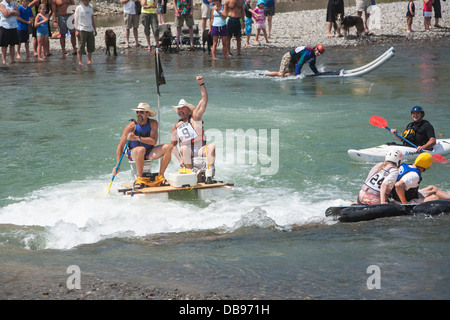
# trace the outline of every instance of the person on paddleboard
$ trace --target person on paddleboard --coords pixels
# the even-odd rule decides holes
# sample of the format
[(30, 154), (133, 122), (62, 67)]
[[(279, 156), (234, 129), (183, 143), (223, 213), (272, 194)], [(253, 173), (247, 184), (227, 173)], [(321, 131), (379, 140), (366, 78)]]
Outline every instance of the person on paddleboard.
[[(128, 159), (136, 162), (137, 178), (134, 183), (134, 187), (137, 188), (152, 186), (166, 185), (164, 173), (171, 159), (172, 146), (170, 144), (156, 145), (158, 141), (158, 121), (149, 118), (156, 116), (156, 112), (146, 103), (139, 103), (138, 107), (130, 110), (136, 111), (136, 120), (131, 120), (129, 124), (124, 128), (123, 133), (116, 152), (117, 163), (119, 163), (125, 144), (129, 141), (127, 153)], [(148, 177), (143, 177), (144, 160), (155, 160), (163, 157), (160, 165), (160, 169), (158, 174), (152, 182)], [(113, 170), (113, 175), (117, 175), (116, 166)]]
[(306, 63), (308, 63), (311, 70), (317, 75), (319, 72), (316, 67), (316, 57), (319, 56), (325, 52), (325, 48), (320, 44), (315, 47), (300, 46), (284, 54), (281, 60), (279, 72), (271, 72), (264, 74), (267, 76), (272, 76), (283, 77), (297, 75), (301, 74), (302, 67)]
[[(173, 107), (180, 119), (174, 126), (172, 130), (172, 138), (171, 138), (174, 156), (180, 161), (180, 166), (184, 166), (189, 169), (193, 169), (193, 158), (196, 157), (204, 158), (206, 161), (206, 169), (212, 169), (212, 176), (214, 176), (215, 148), (214, 143), (206, 144), (206, 139), (204, 132), (202, 117), (206, 109), (208, 100), (208, 96), (203, 76), (197, 76), (196, 80), (200, 87), (201, 99), (196, 107), (183, 99), (179, 100), (179, 104)], [(180, 145), (180, 153), (178, 153), (177, 148), (178, 142)]]
[(357, 201), (353, 204), (362, 205), (366, 205), (385, 204), (389, 203), (389, 196), (397, 180), (399, 173), (398, 167), (400, 166), (403, 155), (399, 150), (393, 149), (386, 154), (384, 162), (377, 163), (370, 171), (361, 189), (358, 194)]
[[(416, 152), (422, 152), (422, 150), (432, 150), (436, 142), (435, 132), (433, 127), (428, 121), (423, 119), (425, 114), (424, 109), (420, 106), (414, 106), (411, 110), (411, 114), (413, 122), (409, 123), (404, 131), (402, 136), (407, 140), (411, 142), (418, 147)], [(410, 146), (410, 144), (404, 141), (396, 136), (398, 140), (403, 142), (404, 145)], [(391, 133), (395, 134), (398, 131), (395, 129), (391, 129)]]
[(433, 185), (420, 189), (419, 188), (422, 178), (421, 174), (431, 167), (434, 158), (428, 153), (422, 152), (416, 159), (413, 165), (402, 164), (399, 169), (399, 175), (390, 196), (397, 202), (401, 202), (402, 204), (415, 203), (419, 203), (437, 200), (450, 200), (450, 194), (447, 193), (439, 189)]

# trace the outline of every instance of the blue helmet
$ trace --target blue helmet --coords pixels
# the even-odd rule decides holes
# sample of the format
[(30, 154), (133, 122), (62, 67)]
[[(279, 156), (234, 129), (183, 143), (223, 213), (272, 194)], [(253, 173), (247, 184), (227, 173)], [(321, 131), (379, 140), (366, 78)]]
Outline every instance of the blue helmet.
[(414, 112), (422, 112), (423, 116), (425, 114), (424, 109), (420, 106), (415, 106), (411, 109), (411, 113)]

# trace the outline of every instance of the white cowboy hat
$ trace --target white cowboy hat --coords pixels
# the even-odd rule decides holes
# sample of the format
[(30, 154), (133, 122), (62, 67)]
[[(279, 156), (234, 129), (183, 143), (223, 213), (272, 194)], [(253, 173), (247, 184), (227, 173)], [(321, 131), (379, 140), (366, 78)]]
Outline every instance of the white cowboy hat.
[(136, 109), (130, 108), (131, 110), (136, 111), (146, 111), (150, 113), (150, 117), (152, 117), (156, 116), (157, 112), (151, 109), (150, 108), (149, 104), (145, 103), (139, 103), (139, 104)]
[(176, 106), (173, 106), (173, 107), (176, 113), (178, 108), (181, 108), (186, 106), (187, 107), (191, 110), (191, 113), (195, 108), (195, 106), (186, 102), (184, 99), (182, 99), (178, 102), (180, 103)]

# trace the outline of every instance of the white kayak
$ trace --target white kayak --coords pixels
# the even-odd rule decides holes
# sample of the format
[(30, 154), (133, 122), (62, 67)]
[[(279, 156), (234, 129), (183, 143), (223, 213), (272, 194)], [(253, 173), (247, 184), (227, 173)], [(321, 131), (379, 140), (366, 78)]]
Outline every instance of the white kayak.
[(376, 59), (369, 63), (361, 67), (349, 70), (342, 69), (338, 71), (331, 71), (320, 73), (317, 75), (311, 75), (318, 77), (350, 77), (361, 76), (366, 74), (378, 68), (384, 64), (392, 58), (395, 54), (395, 49), (392, 47)]
[[(415, 148), (398, 144), (391, 143), (393, 144), (385, 144), (375, 147), (357, 150), (353, 149), (348, 149), (348, 154), (352, 160), (362, 162), (380, 162), (384, 161), (385, 156), (388, 150), (393, 149), (401, 150), (400, 151), (403, 155), (403, 161), (409, 161), (414, 159), (420, 154), (417, 153)], [(438, 154), (442, 155), (450, 153), (450, 139), (438, 139), (432, 151), (428, 152), (433, 155)]]

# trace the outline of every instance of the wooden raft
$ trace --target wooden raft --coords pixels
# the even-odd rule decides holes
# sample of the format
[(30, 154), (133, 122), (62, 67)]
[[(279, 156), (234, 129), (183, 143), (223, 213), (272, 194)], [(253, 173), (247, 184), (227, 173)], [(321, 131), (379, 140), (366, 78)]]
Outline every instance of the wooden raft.
[(167, 192), (180, 191), (190, 191), (196, 189), (207, 189), (223, 187), (230, 186), (234, 186), (234, 183), (228, 183), (218, 182), (211, 184), (201, 183), (197, 183), (197, 185), (193, 187), (178, 187), (180, 188), (170, 186), (147, 187), (139, 189), (133, 189), (133, 182), (127, 183), (121, 183), (122, 188), (119, 188), (118, 191), (127, 195), (142, 194), (150, 194)]

